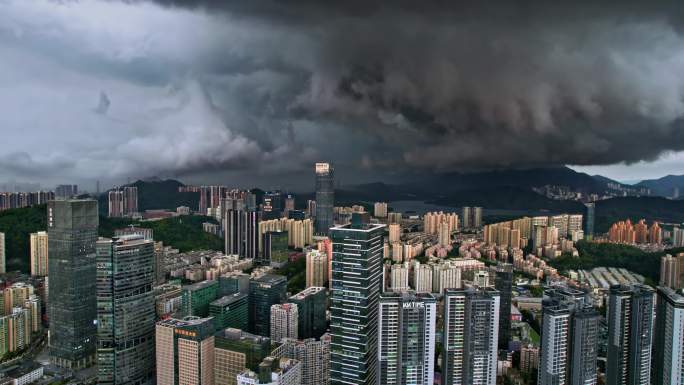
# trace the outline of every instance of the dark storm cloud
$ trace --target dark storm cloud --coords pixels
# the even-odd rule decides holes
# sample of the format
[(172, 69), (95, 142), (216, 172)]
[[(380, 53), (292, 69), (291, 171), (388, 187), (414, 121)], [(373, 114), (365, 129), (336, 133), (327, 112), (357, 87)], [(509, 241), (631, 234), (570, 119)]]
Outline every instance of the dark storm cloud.
[(414, 172), (560, 164), (593, 165), (656, 159), (664, 151), (684, 151), (684, 37), (681, 29), (684, 11), (679, 2), (616, 1), (612, 2), (490, 1), (484, 2), (422, 1), (214, 1), (204, 0), (27, 2), (10, 0), (0, 4), (0, 45), (6, 58), (0, 63), (0, 86), (15, 91), (0, 95), (0, 104), (17, 111), (32, 109), (38, 113), (0, 116), (0, 124), (19, 131), (28, 126), (42, 131), (43, 145), (19, 136), (9, 136), (11, 148), (28, 151), (31, 146), (48, 154), (33, 162), (70, 159), (71, 175), (147, 176), (151, 174), (182, 175), (228, 171), (266, 176), (309, 171), (312, 161), (328, 159), (346, 168), (384, 173), (400, 170)]
[(318, 1), (161, 1), (162, 5), (223, 12), (230, 19), (246, 20), (276, 30), (288, 29), (311, 38), (311, 44), (302, 48), (315, 60), (302, 66), (309, 76), (295, 100), (284, 100), (291, 115), (316, 121), (345, 122), (352, 136), (361, 131), (383, 142), (363, 157), (366, 167), (407, 165), (441, 169), (450, 169), (549, 164), (605, 164), (655, 159), (665, 150), (684, 150), (684, 136), (681, 118), (684, 111), (684, 40), (679, 27), (684, 11), (679, 2), (561, 2), (534, 1), (514, 2)]

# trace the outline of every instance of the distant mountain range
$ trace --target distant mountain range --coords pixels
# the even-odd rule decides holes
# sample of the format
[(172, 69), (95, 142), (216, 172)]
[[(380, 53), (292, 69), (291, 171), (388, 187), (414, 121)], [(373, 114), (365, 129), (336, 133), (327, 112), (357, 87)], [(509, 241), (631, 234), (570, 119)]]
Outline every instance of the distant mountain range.
[[(570, 190), (587, 194), (603, 194), (621, 189), (648, 188), (655, 194), (669, 196), (674, 186), (680, 187), (684, 193), (684, 176), (670, 176), (655, 180), (644, 181), (636, 186), (630, 186), (602, 176), (580, 173), (566, 167), (555, 167), (518, 170), (491, 171), (476, 173), (454, 173), (425, 177), (418, 182), (391, 184), (380, 182), (346, 186), (336, 189), (336, 203), (341, 206), (364, 202), (411, 200), (458, 208), (465, 206), (480, 206), (490, 209), (502, 209), (556, 213), (565, 212), (585, 212), (583, 203), (570, 200), (556, 200), (537, 193), (533, 189), (549, 185), (566, 187)], [(684, 200), (673, 200), (660, 197), (620, 197), (598, 201), (596, 205), (596, 232), (605, 232), (613, 221), (629, 218), (635, 220), (642, 218), (664, 222), (684, 222)], [(197, 209), (199, 196), (195, 193), (181, 193), (177, 189), (184, 184), (175, 180), (145, 179), (131, 184), (138, 187), (139, 210), (143, 211), (150, 209), (173, 209), (182, 205)], [(296, 194), (296, 204), (298, 208), (305, 208), (307, 199), (314, 199), (315, 193)], [(105, 193), (100, 199), (101, 210), (106, 211), (107, 197)], [(262, 195), (263, 191), (254, 189), (255, 194)]]
[[(146, 210), (159, 209), (174, 209), (180, 206), (187, 206), (194, 210), (198, 209), (199, 199), (199, 194), (190, 192), (179, 192), (179, 187), (184, 186), (184, 184), (176, 180), (169, 179), (163, 180), (156, 178), (147, 178), (143, 180), (139, 180), (127, 186), (134, 186), (138, 188), (138, 208), (141, 212)], [(99, 197), (100, 214), (106, 213), (108, 205), (108, 195), (106, 192)]]
[(678, 190), (679, 188), (680, 194), (684, 194), (684, 175), (667, 175), (667, 176), (657, 179), (644, 180), (635, 185), (637, 186), (644, 187), (651, 189), (652, 194), (667, 197), (672, 197), (676, 187)]

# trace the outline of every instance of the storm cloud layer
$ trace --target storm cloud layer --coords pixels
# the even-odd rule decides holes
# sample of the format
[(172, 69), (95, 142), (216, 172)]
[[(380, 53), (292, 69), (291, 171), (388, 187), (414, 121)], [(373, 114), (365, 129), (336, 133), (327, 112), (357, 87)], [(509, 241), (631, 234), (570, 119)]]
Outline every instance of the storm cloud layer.
[(298, 1), (64, 1), (0, 0), (0, 107), (0, 125), (6, 145), (0, 146), (0, 177), (116, 178), (162, 175), (260, 175), (264, 177), (309, 171), (314, 160), (328, 159), (347, 169), (381, 174), (399, 171), (412, 173), (563, 164), (595, 165), (656, 160), (662, 154), (684, 150), (684, 41), (681, 6), (674, 2), (573, 2), (571, 6), (539, 1), (481, 3), (393, 1)]

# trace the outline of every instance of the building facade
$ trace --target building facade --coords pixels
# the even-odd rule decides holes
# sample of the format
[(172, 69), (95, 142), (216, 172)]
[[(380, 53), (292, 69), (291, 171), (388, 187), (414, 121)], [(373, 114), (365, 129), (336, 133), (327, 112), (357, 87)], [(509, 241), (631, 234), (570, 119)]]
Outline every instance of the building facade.
[(624, 385), (650, 384), (650, 379), (654, 318), (654, 291), (649, 286), (638, 284), (632, 285), (611, 285), (608, 308), (608, 347), (606, 373), (606, 385)]
[(162, 320), (156, 324), (156, 363), (157, 385), (214, 385), (214, 368), (215, 362), (214, 339), (214, 327), (211, 318), (187, 317), (181, 320), (175, 319)]
[(155, 300), (153, 290), (153, 270), (154, 242), (136, 234), (110, 239), (101, 237), (96, 244), (97, 260), (97, 343), (98, 384), (151, 384), (154, 376)]
[(377, 311), (382, 282), (382, 261), (384, 225), (356, 223), (332, 228), (330, 232), (333, 247), (331, 285), (331, 366), (330, 373), (332, 385), (350, 384), (371, 385), (376, 383), (377, 339)]
[(684, 385), (684, 297), (681, 291), (676, 291), (668, 287), (657, 287), (657, 294), (656, 321), (655, 327), (653, 361), (653, 385)]
[(31, 274), (33, 276), (48, 276), (48, 234), (44, 231), (34, 233), (30, 233), (30, 252)]
[(97, 320), (96, 277), (96, 257), (95, 248), (97, 239), (98, 219), (98, 206), (96, 200), (56, 200), (48, 202), (48, 217), (49, 267), (50, 275), (48, 297), (48, 316), (50, 320), (50, 337), (49, 344), (51, 361), (56, 365), (69, 368), (81, 368), (93, 364), (96, 354)]
[(444, 311), (443, 352), (442, 373), (445, 385), (496, 385), (498, 332), (500, 308), (500, 294), (492, 287), (476, 288), (469, 287), (462, 289), (445, 289), (444, 296)]
[(538, 384), (597, 384), (597, 370), (596, 363), (598, 351), (599, 316), (590, 303), (587, 294), (581, 291), (564, 287), (556, 287), (546, 291), (542, 305), (543, 319), (539, 365)]
[(249, 305), (249, 316), (251, 332), (263, 336), (270, 336), (271, 328), (271, 306), (285, 302), (287, 289), (287, 279), (283, 276), (271, 274), (266, 274), (250, 280)]
[(397, 385), (407, 385), (411, 384), (432, 385), (434, 381), (435, 342), (436, 310), (436, 299), (430, 294), (417, 294), (405, 292), (403, 293), (384, 293), (379, 300), (378, 325), (378, 347), (377, 356), (378, 384)]
[(315, 168), (315, 173), (316, 179), (315, 183), (316, 193), (315, 205), (316, 209), (315, 222), (315, 232), (318, 234), (328, 234), (329, 229), (334, 225), (333, 219), (334, 195), (334, 168), (328, 163), (316, 163)]

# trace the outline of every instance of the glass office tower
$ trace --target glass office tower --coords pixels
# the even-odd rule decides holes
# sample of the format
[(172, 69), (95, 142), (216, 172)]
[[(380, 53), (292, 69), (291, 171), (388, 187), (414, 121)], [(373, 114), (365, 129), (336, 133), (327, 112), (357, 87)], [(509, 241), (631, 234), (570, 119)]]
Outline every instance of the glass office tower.
[(48, 223), (49, 275), (48, 316), (50, 320), (50, 335), (49, 344), (51, 361), (58, 366), (77, 369), (91, 365), (95, 359), (97, 327), (96, 292), (96, 264), (95, 247), (97, 239), (98, 219), (98, 205), (96, 200), (57, 200), (48, 202)]
[(376, 383), (377, 341), (377, 316), (382, 277), (382, 263), (384, 224), (369, 224), (353, 220), (353, 224), (330, 228), (333, 249), (332, 264), (331, 321), (331, 366), (330, 373), (332, 385), (353, 384), (363, 385)]
[(316, 213), (315, 232), (318, 234), (328, 234), (329, 229), (334, 225), (333, 217), (334, 197), (334, 168), (328, 163), (316, 163), (315, 167), (316, 179), (315, 188), (316, 186)]
[(97, 295), (98, 341), (97, 355), (99, 384), (150, 384), (154, 377), (155, 301), (152, 289), (153, 281), (154, 242), (139, 235), (125, 235), (112, 239), (102, 238), (97, 241)]

